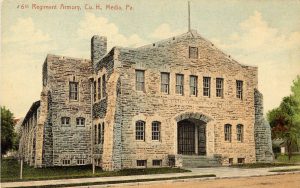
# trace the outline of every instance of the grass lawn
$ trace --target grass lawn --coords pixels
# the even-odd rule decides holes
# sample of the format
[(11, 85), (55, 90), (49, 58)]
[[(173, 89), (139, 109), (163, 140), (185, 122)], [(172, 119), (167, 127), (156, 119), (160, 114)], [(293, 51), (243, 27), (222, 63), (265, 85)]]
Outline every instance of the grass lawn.
[[(87, 177), (98, 177), (119, 176), (138, 175), (153, 174), (176, 173), (189, 172), (191, 171), (178, 168), (159, 168), (137, 169), (126, 169), (119, 171), (112, 172), (102, 171), (101, 168), (96, 168), (94, 176), (92, 173), (92, 166), (90, 165), (83, 166), (63, 167), (34, 168), (24, 164), (23, 169), (23, 181), (30, 180), (56, 179), (80, 178)], [(17, 160), (13, 159), (1, 159), (1, 182), (14, 181), (22, 181), (19, 180), (20, 164)]]
[(300, 171), (300, 168), (295, 168), (293, 169), (283, 169), (271, 170), (268, 172), (287, 172)]
[(288, 155), (279, 155), (281, 154), (277, 155), (277, 162), (288, 163), (299, 163), (300, 165), (300, 154), (293, 154), (289, 162), (288, 157)]

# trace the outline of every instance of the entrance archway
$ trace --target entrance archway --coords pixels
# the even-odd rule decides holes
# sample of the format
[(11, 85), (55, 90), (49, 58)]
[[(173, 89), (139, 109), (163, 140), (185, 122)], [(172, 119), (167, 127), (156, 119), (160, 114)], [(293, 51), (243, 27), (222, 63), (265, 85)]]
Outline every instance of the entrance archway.
[(185, 113), (178, 116), (175, 118), (177, 122), (177, 152), (178, 154), (187, 155), (206, 155), (207, 148), (206, 147), (206, 131), (207, 121), (208, 123), (212, 119), (202, 114), (198, 113)]

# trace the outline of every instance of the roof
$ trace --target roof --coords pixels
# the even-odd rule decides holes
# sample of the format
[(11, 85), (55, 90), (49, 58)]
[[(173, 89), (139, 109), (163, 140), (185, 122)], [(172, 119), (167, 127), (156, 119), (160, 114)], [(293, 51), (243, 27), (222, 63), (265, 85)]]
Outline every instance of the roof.
[(35, 102), (31, 105), (31, 106), (24, 119), (21, 125), (22, 126), (25, 124), (32, 115), (33, 113), (37, 111), (37, 110), (40, 106), (40, 100)]

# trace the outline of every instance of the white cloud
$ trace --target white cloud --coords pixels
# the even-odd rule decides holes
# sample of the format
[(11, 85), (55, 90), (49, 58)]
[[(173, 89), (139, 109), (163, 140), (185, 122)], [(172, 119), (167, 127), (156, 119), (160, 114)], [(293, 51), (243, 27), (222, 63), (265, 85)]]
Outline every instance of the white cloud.
[(259, 88), (264, 95), (265, 112), (279, 105), (281, 98), (290, 94), (290, 85), (292, 84), (292, 80), (295, 79), (297, 74), (300, 75), (300, 57), (299, 53), (300, 47), (300, 32), (284, 33), (280, 33), (279, 29), (270, 26), (267, 21), (264, 20), (260, 12), (255, 11), (250, 17), (239, 24), (239, 31), (233, 33), (226, 38), (213, 40), (217, 46), (231, 54), (241, 62), (246, 64), (258, 66), (259, 74)]
[(110, 22), (107, 18), (103, 17), (96, 17), (95, 14), (91, 13), (86, 13), (84, 19), (79, 23), (79, 27), (77, 31), (78, 36), (80, 39), (89, 40), (94, 35), (106, 36), (108, 40), (108, 49), (112, 48), (114, 46), (119, 46), (138, 47), (147, 43), (146, 42), (146, 41), (136, 34), (130, 35), (131, 36), (126, 36), (120, 33), (118, 28), (114, 23)]
[(18, 42), (20, 42), (28, 44), (33, 44), (43, 42), (47, 42), (51, 40), (51, 39), (48, 34), (43, 33), (42, 31), (36, 28), (34, 23), (31, 17), (27, 17), (29, 18), (20, 18), (18, 19), (16, 24), (10, 27), (10, 33), (5, 36), (4, 35), (3, 42), (4, 44)]
[(166, 23), (164, 23), (160, 25), (153, 31), (154, 32), (150, 34), (150, 37), (157, 39), (164, 39), (172, 37), (180, 34), (184, 32), (180, 30), (177, 30), (171, 29), (170, 25)]
[(41, 76), (42, 64), (48, 52), (56, 47), (56, 43), (52, 40), (50, 36), (37, 27), (31, 17), (26, 18), (20, 18), (9, 28), (9, 32), (3, 33), (1, 59), (0, 69), (1, 77), (0, 75), (1, 83), (0, 90), (2, 91), (0, 101), (1, 104), (7, 106), (15, 113), (16, 117), (23, 116), (30, 106), (32, 102), (38, 100), (42, 86), (41, 81)]

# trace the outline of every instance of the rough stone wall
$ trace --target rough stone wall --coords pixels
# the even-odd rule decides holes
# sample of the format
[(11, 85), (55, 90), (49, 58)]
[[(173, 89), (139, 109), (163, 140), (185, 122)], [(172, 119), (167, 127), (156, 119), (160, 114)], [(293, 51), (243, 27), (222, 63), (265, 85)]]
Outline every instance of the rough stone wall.
[(255, 131), (254, 129), (255, 139), (256, 159), (257, 162), (261, 162), (265, 163), (272, 162), (273, 160), (272, 142), (271, 135), (271, 129), (269, 123), (264, 119), (263, 112), (263, 96), (256, 88), (254, 92), (255, 100)]
[[(38, 101), (33, 104), (25, 118), (21, 126), (20, 132), (21, 134), (19, 146), (19, 151), (20, 157), (22, 157), (26, 163), (32, 166), (35, 164), (36, 144), (36, 137), (38, 136), (36, 133), (37, 126), (37, 122), (39, 115), (39, 101)], [(34, 105), (38, 104), (38, 106)]]
[[(241, 65), (226, 55), (196, 33), (193, 32), (140, 48), (135, 49), (117, 48), (116, 51), (117, 55), (116, 58), (120, 63), (121, 94), (122, 122), (122, 168), (132, 168), (136, 167), (136, 160), (147, 160), (147, 167), (151, 167), (153, 158), (162, 160), (164, 166), (168, 165), (167, 160), (169, 154), (177, 155), (177, 123), (175, 118), (185, 112), (197, 113), (202, 114), (213, 119), (207, 125), (207, 156), (214, 156), (216, 153), (222, 156), (224, 164), (228, 163), (228, 158), (233, 158), (235, 163), (237, 163), (237, 158), (245, 158), (246, 163), (256, 162), (254, 136), (254, 125), (255, 121), (254, 112), (254, 100), (253, 91), (257, 86), (257, 68), (248, 66)], [(135, 90), (135, 69), (141, 70), (145, 70), (145, 92), (139, 92)], [(142, 120), (146, 122), (145, 141), (135, 141), (135, 121)], [(160, 92), (161, 72), (170, 72), (170, 94), (165, 94)], [(161, 121), (161, 141), (151, 141), (151, 121)], [(175, 73), (179, 73), (184, 75), (184, 97), (175, 93)], [(189, 75), (194, 75), (198, 76), (198, 97), (190, 96), (189, 85)], [(202, 93), (203, 85), (203, 76), (211, 77), (211, 97), (204, 97)], [(216, 78), (224, 78), (224, 98), (216, 98)], [(232, 125), (232, 141), (228, 142), (224, 141), (224, 125), (228, 123)], [(236, 138), (236, 124), (244, 124), (244, 138), (243, 142), (238, 142)], [(236, 80), (243, 80), (243, 100), (236, 98)], [(198, 59), (189, 59), (189, 46), (193, 46), (198, 47), (199, 53)]]
[[(91, 142), (91, 138), (90, 131), (92, 123), (91, 115), (90, 86), (89, 78), (92, 74), (92, 68), (90, 60), (70, 58), (61, 56), (49, 55), (47, 57), (48, 71), (47, 86), (51, 92), (51, 103), (49, 103), (51, 112), (49, 112), (51, 120), (45, 130), (51, 132), (46, 132), (45, 135), (53, 135), (53, 165), (63, 165), (63, 160), (70, 160), (70, 165), (77, 165), (77, 159), (83, 159), (86, 164), (90, 164)], [(69, 99), (69, 82), (78, 82), (78, 92), (79, 90), (78, 100), (73, 101)], [(61, 126), (61, 117), (70, 117), (70, 126)], [(81, 117), (85, 118), (85, 126), (83, 127), (76, 126), (76, 118)], [(52, 127), (52, 134), (50, 129), (46, 129)]]
[(43, 166), (53, 166), (53, 141), (52, 122), (52, 104), (51, 94), (50, 90), (47, 94), (47, 108), (48, 106), (47, 113), (48, 111), (46, 122), (45, 120), (44, 127), (43, 152)]
[(91, 59), (94, 66), (107, 52), (107, 38), (103, 36), (98, 36), (96, 35), (92, 37), (91, 42)]

